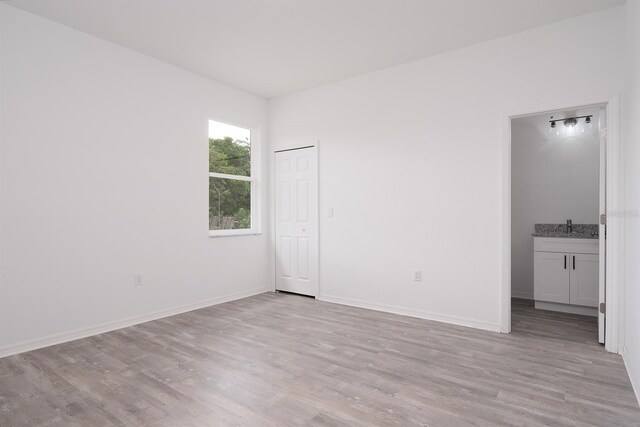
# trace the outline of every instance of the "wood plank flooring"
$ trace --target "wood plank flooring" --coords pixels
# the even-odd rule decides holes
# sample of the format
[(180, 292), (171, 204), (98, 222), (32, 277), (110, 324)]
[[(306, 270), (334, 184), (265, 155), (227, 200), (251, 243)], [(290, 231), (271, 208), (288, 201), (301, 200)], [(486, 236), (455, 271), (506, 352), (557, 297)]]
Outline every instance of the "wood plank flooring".
[(595, 318), (538, 311), (523, 304), (514, 304), (512, 334), (505, 335), (333, 304), (293, 295), (268, 293), (60, 345), (0, 359), (0, 426), (223, 426), (230, 425), (271, 426), (308, 425), (339, 426), (390, 425), (398, 426), (537, 425), (570, 426), (640, 426), (640, 411), (620, 356), (608, 353), (597, 342)]

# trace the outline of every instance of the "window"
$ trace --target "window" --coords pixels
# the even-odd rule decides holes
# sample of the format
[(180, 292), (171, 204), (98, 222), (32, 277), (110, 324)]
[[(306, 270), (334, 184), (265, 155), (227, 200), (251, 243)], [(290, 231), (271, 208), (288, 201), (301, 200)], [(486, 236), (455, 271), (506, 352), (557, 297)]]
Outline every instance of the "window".
[(253, 234), (257, 232), (256, 208), (257, 204), (254, 199), (257, 192), (256, 187), (254, 160), (254, 150), (252, 144), (250, 130), (211, 120), (209, 124), (209, 235), (214, 236), (245, 234)]

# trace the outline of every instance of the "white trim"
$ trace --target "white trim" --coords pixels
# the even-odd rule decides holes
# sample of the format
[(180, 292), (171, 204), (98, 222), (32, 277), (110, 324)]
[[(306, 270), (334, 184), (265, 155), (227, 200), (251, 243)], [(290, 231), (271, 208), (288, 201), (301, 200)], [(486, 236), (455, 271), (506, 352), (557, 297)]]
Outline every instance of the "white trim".
[(640, 406), (640, 366), (633, 366), (631, 362), (634, 359), (630, 356), (628, 348), (624, 344), (622, 351), (622, 355), (625, 366), (633, 389), (637, 400)]
[(494, 332), (500, 332), (500, 324), (495, 324), (465, 317), (455, 316), (403, 307), (368, 302), (360, 300), (338, 297), (327, 295), (322, 295), (317, 298), (322, 301), (344, 305), (395, 314), (413, 317), (433, 321), (478, 329)]
[(620, 353), (624, 345), (624, 340), (621, 336), (621, 331), (625, 328), (621, 325), (624, 321), (623, 300), (620, 295), (624, 289), (624, 260), (626, 256), (626, 242), (624, 230), (625, 218), (619, 213), (624, 212), (626, 204), (625, 191), (625, 171), (624, 144), (620, 137), (619, 96), (609, 99), (606, 107), (607, 129), (606, 179), (607, 237), (605, 242), (606, 248), (606, 287), (605, 298), (606, 302), (605, 333), (605, 348), (611, 352)]
[[(606, 105), (608, 134), (607, 155), (607, 212), (622, 212), (624, 208), (624, 164), (621, 154), (625, 150), (619, 134), (619, 95), (615, 95), (526, 107), (513, 112), (500, 114), (500, 125), (503, 131), (501, 156), (502, 176), (500, 189), (501, 195), (501, 242), (500, 246), (501, 260), (501, 310), (500, 331), (507, 333), (511, 331), (511, 119), (554, 111), (587, 106)], [(620, 353), (623, 343), (619, 333), (623, 328), (623, 315), (620, 296), (623, 276), (622, 268), (625, 255), (624, 225), (616, 215), (610, 215), (607, 236), (606, 294), (607, 306), (606, 337), (605, 348), (611, 352)]]
[(316, 193), (317, 201), (317, 206), (316, 241), (317, 248), (316, 255), (317, 270), (316, 273), (316, 298), (319, 297), (321, 290), (321, 284), (320, 280), (321, 276), (320, 254), (321, 250), (321, 230), (320, 226), (322, 218), (322, 211), (320, 208), (320, 169), (319, 156), (320, 158), (319, 145), (320, 141), (318, 139), (314, 145), (315, 149), (316, 169), (316, 185), (317, 189)]
[(268, 189), (268, 214), (269, 220), (268, 224), (269, 230), (268, 241), (269, 239), (268, 252), (269, 263), (268, 261), (270, 282), (269, 286), (272, 292), (276, 292), (276, 252), (275, 247), (276, 243), (275, 236), (275, 200), (274, 202), (275, 194), (275, 152), (270, 147), (270, 153), (268, 161), (269, 174)]
[(511, 119), (514, 114), (505, 114), (500, 117), (503, 133), (503, 145), (501, 151), (501, 180), (500, 189), (502, 204), (500, 211), (500, 223), (501, 227), (500, 234), (501, 238), (500, 247), (500, 280), (501, 284), (500, 295), (500, 332), (505, 333), (511, 332), (511, 263), (511, 149)]
[(40, 338), (24, 341), (19, 343), (6, 346), (0, 348), (0, 358), (59, 344), (100, 334), (171, 316), (207, 307), (240, 299), (270, 291), (266, 288), (260, 287), (241, 292), (226, 295), (219, 297), (183, 305), (146, 314), (108, 322), (93, 326), (55, 334)]
[(227, 229), (225, 230), (209, 230), (209, 237), (221, 237), (232, 236), (253, 235), (258, 235), (263, 234), (252, 229)]
[[(599, 143), (599, 203), (598, 228), (599, 232), (598, 243), (598, 248), (599, 266), (606, 266), (606, 225), (601, 224), (600, 217), (607, 212), (606, 205), (606, 188), (607, 178), (606, 171), (607, 145), (606, 130), (603, 136), (603, 129), (608, 125), (607, 118), (607, 110), (601, 106), (599, 113), (598, 121)], [(599, 268), (598, 277), (598, 306), (606, 302), (606, 268)], [(606, 329), (605, 314), (598, 310), (597, 314), (598, 318), (598, 343), (605, 344), (606, 339)]]

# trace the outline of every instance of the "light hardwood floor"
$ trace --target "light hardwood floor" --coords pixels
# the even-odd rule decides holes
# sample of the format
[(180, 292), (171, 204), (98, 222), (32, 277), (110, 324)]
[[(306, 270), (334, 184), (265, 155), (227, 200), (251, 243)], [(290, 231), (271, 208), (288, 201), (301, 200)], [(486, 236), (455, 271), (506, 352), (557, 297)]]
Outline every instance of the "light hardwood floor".
[(0, 359), (0, 426), (114, 426), (333, 425), (463, 426), (468, 425), (583, 425), (616, 426), (640, 425), (640, 412), (620, 356), (607, 353), (596, 341), (596, 325), (592, 318), (537, 311), (525, 305), (514, 304), (513, 334), (505, 335), (333, 304), (293, 295), (268, 293), (52, 347)]

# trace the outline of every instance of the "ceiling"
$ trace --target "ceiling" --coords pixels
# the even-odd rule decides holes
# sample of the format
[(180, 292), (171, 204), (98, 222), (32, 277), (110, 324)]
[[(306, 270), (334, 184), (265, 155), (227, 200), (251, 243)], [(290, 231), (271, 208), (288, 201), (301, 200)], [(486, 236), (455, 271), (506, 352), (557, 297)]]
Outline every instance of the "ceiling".
[(420, 1), (314, 0), (283, 1), (151, 0), (8, 0), (9, 4), (232, 86), (270, 98), (448, 51), (542, 25), (622, 4), (624, 0), (424, 0)]

